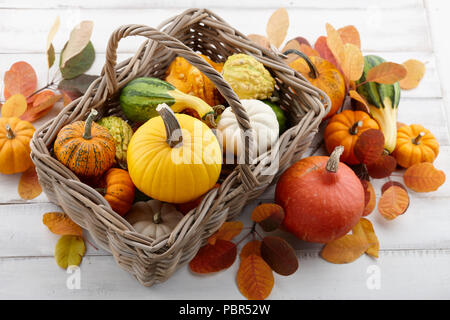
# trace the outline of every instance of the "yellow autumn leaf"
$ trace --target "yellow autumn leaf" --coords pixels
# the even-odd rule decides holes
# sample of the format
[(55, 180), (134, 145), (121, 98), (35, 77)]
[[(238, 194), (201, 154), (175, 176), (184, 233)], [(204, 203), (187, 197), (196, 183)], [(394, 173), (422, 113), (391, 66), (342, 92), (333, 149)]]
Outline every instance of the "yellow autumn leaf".
[(352, 229), (352, 233), (357, 236), (364, 237), (366, 237), (368, 244), (369, 242), (369, 247), (366, 251), (367, 254), (373, 257), (374, 257), (378, 258), (379, 246), (379, 242), (374, 230), (372, 223), (367, 219), (365, 218), (361, 218), (357, 225)]
[(330, 49), (338, 64), (342, 66), (345, 60), (345, 53), (344, 44), (339, 33), (334, 27), (327, 23), (326, 26), (326, 30), (327, 34), (326, 43), (329, 49)]
[(7, 100), (3, 105), (1, 111), (1, 116), (4, 117), (19, 117), (23, 114), (24, 114), (27, 109), (27, 101), (25, 96), (21, 94), (15, 94), (10, 97)]
[(55, 259), (57, 263), (61, 268), (66, 269), (70, 266), (78, 266), (81, 262), (86, 250), (84, 242), (82, 238), (78, 236), (68, 235), (63, 235), (59, 240), (55, 248)]
[(403, 63), (403, 66), (407, 69), (407, 73), (405, 78), (400, 81), (400, 85), (401, 89), (408, 90), (416, 88), (425, 74), (425, 66), (423, 63), (419, 61), (414, 59), (410, 59)]
[(344, 61), (340, 64), (342, 71), (347, 79), (351, 81), (356, 81), (360, 79), (363, 72), (364, 66), (364, 59), (361, 50), (356, 46), (347, 42), (344, 46)]

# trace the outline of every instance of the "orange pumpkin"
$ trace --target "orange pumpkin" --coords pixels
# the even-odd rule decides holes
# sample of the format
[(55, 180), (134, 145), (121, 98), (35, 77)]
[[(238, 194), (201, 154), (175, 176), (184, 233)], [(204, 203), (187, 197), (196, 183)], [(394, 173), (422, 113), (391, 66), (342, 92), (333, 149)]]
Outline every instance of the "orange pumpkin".
[(130, 210), (134, 200), (135, 192), (135, 187), (127, 171), (122, 169), (116, 168), (111, 168), (106, 172), (105, 177), (105, 193), (104, 197), (108, 202), (113, 210), (122, 216), (123, 216)]
[(398, 164), (403, 167), (407, 168), (417, 163), (426, 162), (433, 162), (439, 153), (439, 144), (433, 134), (429, 130), (418, 124), (414, 124), (410, 125), (404, 125), (397, 129), (397, 138), (396, 147), (392, 155), (396, 158)]
[(346, 91), (346, 87), (344, 78), (337, 68), (330, 62), (317, 56), (313, 56), (309, 57), (299, 51), (294, 52), (302, 57), (295, 60), (289, 64), (289, 66), (303, 75), (311, 82), (311, 84), (325, 92), (331, 100), (331, 107), (328, 113), (323, 119), (327, 119), (333, 116), (339, 109), (342, 105), (344, 101)]
[(360, 221), (365, 205), (365, 192), (359, 179), (353, 171), (345, 164), (339, 161), (339, 156), (343, 149), (341, 145), (335, 149), (330, 157), (322, 156), (314, 156), (303, 159), (297, 162), (284, 172), (277, 183), (275, 195), (276, 203), (282, 206), (285, 211), (284, 227), (302, 240), (306, 241), (326, 243), (344, 236)]
[(27, 121), (24, 121), (16, 117), (0, 117), (0, 173), (7, 174), (12, 174), (24, 172), (33, 165), (30, 155), (30, 141), (35, 131), (35, 129), (31, 123)]
[(93, 121), (98, 112), (93, 109), (88, 117), (86, 121), (77, 121), (71, 124), (64, 126), (59, 132), (54, 144), (54, 152), (57, 159), (77, 175), (84, 177), (100, 176), (114, 164), (115, 154), (115, 143), (114, 139), (110, 134), (107, 129), (97, 124)]
[(344, 111), (333, 116), (330, 120), (324, 132), (324, 139), (327, 151), (331, 153), (336, 147), (340, 145), (344, 146), (344, 152), (341, 157), (341, 161), (351, 165), (360, 163), (355, 156), (353, 150), (356, 142), (361, 133), (369, 129), (379, 129), (377, 122), (373, 119), (366, 112), (360, 111), (344, 110)]

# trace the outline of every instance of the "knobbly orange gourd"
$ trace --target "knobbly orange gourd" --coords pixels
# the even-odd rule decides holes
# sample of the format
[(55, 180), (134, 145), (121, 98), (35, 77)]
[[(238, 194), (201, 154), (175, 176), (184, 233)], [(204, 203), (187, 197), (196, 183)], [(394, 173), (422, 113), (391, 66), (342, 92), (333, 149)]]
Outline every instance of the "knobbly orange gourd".
[(359, 179), (351, 169), (338, 159), (343, 150), (343, 146), (338, 146), (329, 157), (323, 156), (314, 156), (302, 159), (293, 165), (282, 174), (276, 186), (275, 199), (277, 204), (281, 205), (285, 211), (284, 227), (300, 239), (305, 241), (326, 243), (344, 236), (357, 224), (361, 217), (365, 206), (365, 196), (363, 187)]
[(105, 177), (105, 193), (104, 197), (108, 202), (113, 210), (123, 216), (129, 211), (133, 203), (135, 192), (135, 187), (127, 171), (122, 169), (116, 168), (111, 168), (106, 172)]
[(304, 75), (311, 83), (313, 85), (325, 92), (331, 100), (331, 107), (328, 113), (324, 118), (324, 120), (333, 116), (339, 109), (342, 105), (344, 101), (346, 90), (345, 82), (344, 78), (337, 68), (330, 62), (317, 56), (313, 56), (309, 57), (300, 51), (294, 50), (300, 57), (289, 64), (290, 67)]
[(327, 151), (331, 153), (336, 147), (340, 145), (344, 146), (344, 151), (340, 159), (341, 161), (351, 165), (360, 163), (354, 155), (354, 147), (357, 140), (361, 133), (369, 129), (380, 129), (376, 121), (372, 119), (368, 113), (361, 111), (344, 110), (340, 113), (333, 116), (330, 120), (324, 132), (324, 139)]
[(30, 141), (35, 131), (34, 127), (30, 122), (21, 120), (16, 117), (7, 118), (3, 117), (0, 120), (0, 173), (7, 174), (12, 174), (24, 172), (33, 165), (30, 155)]
[(86, 121), (77, 121), (71, 124), (64, 126), (59, 132), (54, 144), (54, 152), (57, 159), (76, 174), (82, 177), (87, 177), (100, 176), (114, 164), (115, 152), (115, 142), (113, 138), (110, 134), (107, 129), (97, 124), (93, 121), (98, 112), (93, 108)]
[(398, 164), (403, 167), (407, 168), (417, 163), (426, 162), (433, 162), (439, 153), (439, 144), (433, 134), (429, 130), (418, 124), (401, 126), (397, 131), (397, 138), (396, 147), (392, 155), (396, 158)]

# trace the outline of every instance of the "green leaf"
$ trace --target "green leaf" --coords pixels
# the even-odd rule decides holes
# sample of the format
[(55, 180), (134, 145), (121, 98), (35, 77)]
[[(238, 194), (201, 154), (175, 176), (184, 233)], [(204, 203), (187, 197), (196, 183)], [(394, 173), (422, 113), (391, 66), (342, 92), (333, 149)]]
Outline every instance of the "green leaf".
[(64, 79), (72, 79), (80, 75), (89, 70), (93, 63), (95, 59), (95, 51), (91, 41), (89, 41), (88, 45), (78, 54), (66, 62), (64, 67), (62, 67), (62, 59), (63, 53), (67, 46), (67, 42), (63, 49), (60, 56), (60, 70), (62, 75)]
[(81, 262), (86, 250), (84, 242), (82, 238), (78, 236), (64, 235), (59, 240), (55, 248), (55, 259), (57, 263), (60, 267), (65, 269), (69, 266), (74, 265), (78, 266)]
[(51, 68), (54, 63), (55, 59), (55, 52), (54, 48), (52, 44), (50, 44), (50, 46), (48, 50), (47, 51), (47, 55), (48, 67)]
[(94, 80), (98, 78), (98, 76), (96, 75), (89, 75), (83, 74), (71, 79), (65, 79), (61, 81), (58, 85), (58, 89), (65, 91), (75, 91), (80, 93), (81, 95), (85, 93), (90, 85)]

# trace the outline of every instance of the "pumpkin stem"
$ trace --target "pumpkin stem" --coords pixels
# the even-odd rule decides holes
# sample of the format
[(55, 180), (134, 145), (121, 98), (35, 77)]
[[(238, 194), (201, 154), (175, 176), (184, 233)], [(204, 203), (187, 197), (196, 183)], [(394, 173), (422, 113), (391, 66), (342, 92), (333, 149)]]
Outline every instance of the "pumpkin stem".
[(6, 131), (6, 137), (9, 139), (14, 139), (15, 137), (14, 133), (9, 124), (8, 123), (5, 125)]
[(162, 221), (161, 215), (161, 211), (157, 211), (153, 216), (153, 223), (158, 224), (160, 224)]
[(344, 147), (342, 146), (337, 146), (333, 151), (330, 156), (328, 161), (326, 165), (326, 170), (329, 172), (336, 173), (338, 168), (339, 160), (340, 162), (340, 157), (344, 151)]
[(85, 131), (83, 135), (83, 138), (86, 140), (90, 140), (92, 137), (91, 132), (92, 124), (94, 119), (98, 114), (97, 110), (93, 109), (92, 109), (86, 121), (85, 122)]
[(349, 130), (350, 134), (355, 135), (358, 133), (358, 128), (362, 126), (363, 125), (363, 121), (360, 120), (360, 121), (355, 122)]
[(167, 104), (164, 103), (157, 106), (156, 110), (160, 115), (163, 120), (165, 126), (166, 132), (166, 141), (171, 148), (180, 147), (182, 146), (183, 137), (182, 137), (180, 125), (173, 111)]
[(425, 134), (425, 132), (420, 132), (419, 135), (412, 140), (413, 144), (418, 145), (419, 145), (422, 138)]
[(304, 59), (308, 66), (310, 70), (309, 75), (311, 78), (316, 79), (319, 77), (319, 73), (316, 67), (312, 62), (308, 56), (302, 52), (295, 49), (290, 49), (288, 50), (287, 50), (282, 54), (287, 55), (293, 53), (299, 56)]

